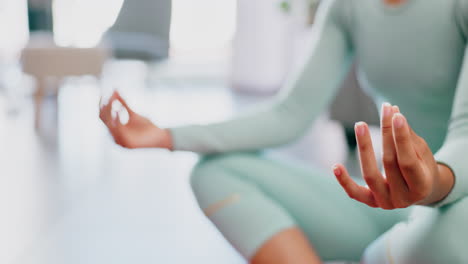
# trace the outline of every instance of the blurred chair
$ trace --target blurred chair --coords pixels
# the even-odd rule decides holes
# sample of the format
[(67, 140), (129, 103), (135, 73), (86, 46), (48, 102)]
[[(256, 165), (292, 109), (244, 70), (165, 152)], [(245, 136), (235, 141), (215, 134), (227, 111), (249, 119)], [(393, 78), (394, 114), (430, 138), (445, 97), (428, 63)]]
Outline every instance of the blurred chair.
[(44, 97), (49, 94), (57, 95), (60, 81), (66, 77), (71, 76), (77, 76), (90, 75), (100, 79), (104, 64), (109, 55), (108, 49), (103, 45), (93, 48), (81, 48), (59, 47), (55, 45), (51, 34), (46, 34), (42, 33), (32, 35), (29, 43), (23, 51), (22, 56), (23, 71), (36, 79), (37, 85), (34, 95), (35, 111), (35, 126), (37, 130), (40, 124), (41, 110), (43, 105)]
[(169, 37), (171, 18), (171, 0), (126, 0), (123, 5), (116, 22), (107, 34), (107, 36), (112, 46), (114, 55), (119, 58), (129, 58), (147, 60), (152, 60), (164, 58), (168, 56), (169, 44)]
[(28, 8), (29, 28), (31, 32), (38, 31), (52, 31), (52, 9), (51, 11), (52, 4), (52, 0), (28, 0)]

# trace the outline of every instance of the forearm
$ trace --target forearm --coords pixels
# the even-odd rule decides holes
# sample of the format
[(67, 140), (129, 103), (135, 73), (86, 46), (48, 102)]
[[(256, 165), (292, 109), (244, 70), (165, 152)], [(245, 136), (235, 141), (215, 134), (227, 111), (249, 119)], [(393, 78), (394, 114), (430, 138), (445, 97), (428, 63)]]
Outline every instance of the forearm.
[[(453, 104), (451, 116), (447, 133), (444, 144), (435, 154), (435, 158), (439, 162), (441, 169), (442, 181), (441, 188), (444, 192), (445, 196), (434, 205), (438, 207), (446, 205), (468, 196), (468, 163), (466, 160), (466, 153), (468, 149), (468, 55), (468, 45), (465, 52), (463, 66), (460, 73)], [(445, 178), (444, 175), (449, 175), (452, 174), (452, 178), (450, 177)], [(447, 164), (446, 166), (441, 164)]]
[[(252, 113), (240, 116), (229, 121), (214, 124), (184, 127), (171, 129), (174, 142), (174, 149), (193, 151), (201, 153), (216, 153), (232, 151), (246, 151), (266, 148), (285, 144), (295, 139), (303, 133), (313, 121), (328, 105), (350, 68), (353, 53), (349, 42), (340, 22), (339, 6), (322, 6), (322, 11), (315, 26), (311, 45), (302, 67), (289, 77), (282, 92), (273, 104)], [(335, 1), (334, 5), (339, 5), (340, 1)]]
[(271, 109), (267, 109), (250, 114), (246, 114), (223, 122), (205, 125), (194, 125), (171, 129), (173, 141), (173, 148), (177, 150), (191, 151), (206, 154), (220, 153), (234, 151), (246, 151), (271, 147), (289, 142), (298, 136), (307, 127), (312, 115), (307, 116), (303, 115), (294, 115), (284, 111), (276, 111), (276, 106)]

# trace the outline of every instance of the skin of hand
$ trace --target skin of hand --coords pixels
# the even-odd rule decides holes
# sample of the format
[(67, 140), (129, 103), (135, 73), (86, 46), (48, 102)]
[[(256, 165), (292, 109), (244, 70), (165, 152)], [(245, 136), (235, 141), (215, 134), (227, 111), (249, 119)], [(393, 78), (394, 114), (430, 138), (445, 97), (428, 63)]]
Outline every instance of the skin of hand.
[[(100, 110), (100, 118), (106, 126), (117, 144), (125, 148), (133, 149), (140, 148), (164, 148), (169, 150), (173, 150), (171, 134), (167, 129), (162, 129), (153, 124), (150, 120), (134, 112), (128, 105), (118, 92), (114, 92), (110, 98), (107, 104), (101, 105)], [(112, 110), (112, 106), (115, 101), (119, 101), (128, 113), (129, 119), (127, 124), (121, 124), (118, 112), (113, 117)]]
[(368, 127), (366, 123), (360, 122), (356, 124), (355, 129), (358, 146), (362, 175), (368, 186), (360, 186), (352, 179), (343, 165), (337, 164), (332, 168), (338, 181), (350, 197), (371, 207), (377, 207), (389, 210), (408, 207), (412, 205), (429, 205), (440, 201), (448, 195), (454, 184), (454, 176), (451, 170), (445, 165), (436, 162), (432, 153), (425, 140), (417, 135), (409, 125), (406, 119), (400, 112), (398, 107), (384, 102), (382, 108), (381, 127), (383, 147), (383, 156), (384, 174), (380, 173), (376, 160)]
[(402, 4), (408, 0), (384, 0), (384, 3), (391, 6), (396, 6)]

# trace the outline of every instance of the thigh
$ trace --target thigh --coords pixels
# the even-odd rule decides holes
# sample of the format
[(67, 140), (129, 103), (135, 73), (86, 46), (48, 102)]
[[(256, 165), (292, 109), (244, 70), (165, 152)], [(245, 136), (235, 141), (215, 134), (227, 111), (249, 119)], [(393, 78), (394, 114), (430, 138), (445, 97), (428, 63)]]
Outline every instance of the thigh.
[(468, 263), (467, 238), (468, 240), (468, 197), (451, 205), (440, 208), (417, 207), (407, 221), (399, 223), (369, 246), (362, 261), (367, 264), (391, 264), (395, 263), (402, 264), (437, 264), (441, 263), (460, 264)]
[[(236, 175), (257, 188), (287, 212), (295, 222), (305, 233), (320, 256), (325, 260), (359, 260), (366, 247), (374, 240), (396, 223), (406, 218), (406, 210), (386, 211), (368, 207), (348, 198), (330, 172), (309, 168), (296, 164), (282, 162), (257, 154), (229, 154), (208, 158), (205, 162), (215, 164), (224, 170)], [(261, 207), (257, 213), (262, 214)]]

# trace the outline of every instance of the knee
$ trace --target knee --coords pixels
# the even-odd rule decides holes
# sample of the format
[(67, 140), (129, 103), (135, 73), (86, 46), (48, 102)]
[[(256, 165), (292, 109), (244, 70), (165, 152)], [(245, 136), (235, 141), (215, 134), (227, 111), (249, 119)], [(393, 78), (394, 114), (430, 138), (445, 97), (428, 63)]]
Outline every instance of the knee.
[(191, 173), (190, 180), (191, 189), (195, 192), (195, 196), (200, 191), (204, 190), (207, 186), (211, 186), (213, 182), (213, 178), (220, 174), (220, 171), (223, 170), (222, 159), (223, 161), (223, 156), (222, 155), (218, 156), (212, 156), (204, 157), (196, 164)]
[(204, 157), (194, 168), (191, 174), (190, 183), (192, 190), (200, 206), (205, 207), (217, 199), (220, 199), (224, 196), (229, 195), (238, 180), (239, 168), (245, 165), (245, 159), (253, 158), (247, 154), (224, 154), (222, 155), (217, 155)]
[[(468, 255), (466, 252), (466, 237), (468, 237), (468, 230), (466, 227), (466, 222), (468, 218), (468, 198), (464, 198), (448, 206), (436, 209), (437, 213), (433, 215), (433, 218), (430, 217), (426, 220), (432, 224), (428, 226), (427, 235), (422, 237), (420, 244), (417, 248), (417, 252), (421, 254), (425, 253), (428, 258), (425, 263), (468, 263)], [(429, 261), (431, 258), (432, 262)]]
[(425, 208), (415, 208), (413, 214), (408, 222), (404, 222), (397, 225), (369, 247), (364, 255), (364, 263), (386, 263), (381, 260), (392, 257), (395, 263), (468, 263), (468, 255), (465, 248), (468, 231), (465, 227), (468, 216), (468, 198), (466, 198), (447, 206), (435, 209)]
[[(468, 197), (466, 197), (450, 205), (445, 207), (439, 208), (440, 216), (438, 224), (436, 229), (437, 233), (436, 232), (435, 236), (440, 235), (439, 237), (444, 235), (451, 238), (452, 241), (456, 241), (453, 246), (456, 248), (460, 246), (465, 243), (457, 243), (465, 240), (468, 235), (468, 228), (466, 228), (466, 223), (468, 219)], [(449, 245), (452, 246), (450, 243), (445, 243), (441, 241), (444, 245), (440, 245), (441, 247)]]
[(252, 153), (234, 153), (232, 154), (224, 154), (207, 156), (202, 158), (196, 165), (192, 171), (190, 179), (190, 185), (197, 196), (198, 191), (202, 191), (207, 188), (211, 188), (221, 178), (229, 171), (234, 171), (238, 169), (245, 164), (245, 160), (252, 159)]
[[(447, 247), (455, 248), (460, 246), (458, 242), (462, 240), (465, 240), (468, 235), (468, 229), (465, 228), (468, 217), (468, 197), (460, 200), (450, 205), (437, 209), (437, 213), (433, 219), (433, 224), (431, 230), (432, 240), (437, 240), (439, 244), (437, 246), (442, 248)], [(436, 239), (438, 238), (442, 238), (445, 236), (446, 238), (450, 237), (451, 242), (454, 242), (454, 244), (450, 243), (445, 239)]]

